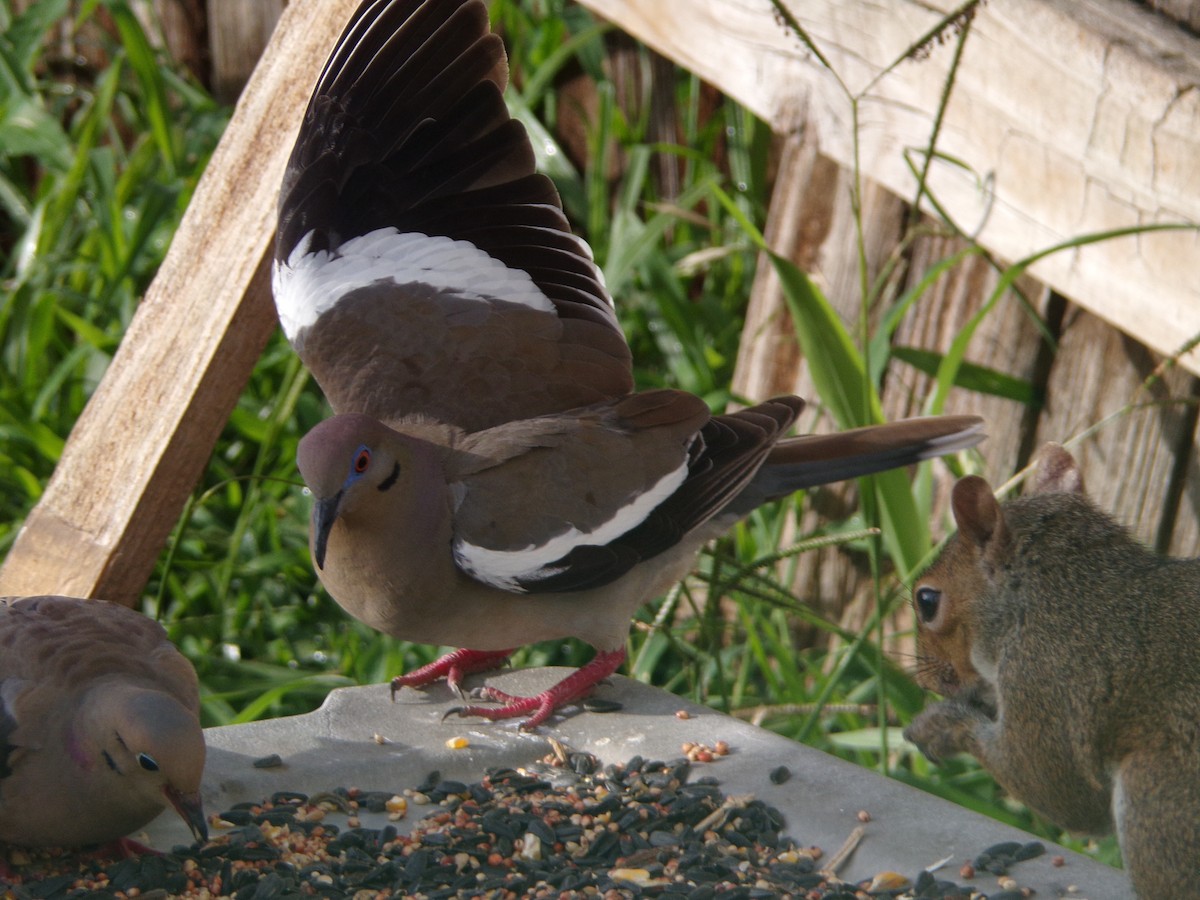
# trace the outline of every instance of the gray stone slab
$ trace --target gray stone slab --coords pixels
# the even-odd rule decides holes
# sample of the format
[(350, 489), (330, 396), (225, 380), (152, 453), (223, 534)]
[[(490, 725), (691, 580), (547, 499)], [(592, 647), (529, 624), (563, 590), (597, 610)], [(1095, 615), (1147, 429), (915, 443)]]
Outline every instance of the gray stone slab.
[[(203, 792), (206, 809), (213, 813), (241, 801), (259, 800), (280, 789), (312, 793), (343, 786), (398, 792), (417, 785), (435, 768), (446, 778), (477, 782), (488, 767), (531, 765), (549, 752), (551, 735), (576, 750), (593, 753), (605, 763), (622, 762), (635, 755), (656, 759), (679, 758), (683, 742), (728, 742), (731, 754), (694, 770), (716, 776), (727, 794), (752, 794), (780, 809), (787, 821), (787, 834), (803, 845), (818, 845), (828, 854), (835, 852), (859, 823), (859, 810), (870, 814), (861, 843), (839, 874), (856, 881), (890, 869), (913, 877), (923, 868), (950, 857), (943, 876), (960, 882), (959, 865), (998, 841), (1032, 841), (1032, 836), (868, 770), (654, 688), (616, 676), (596, 696), (621, 702), (623, 710), (605, 714), (585, 712), (554, 720), (535, 734), (521, 733), (514, 724), (441, 717), (460, 701), (442, 684), (424, 692), (404, 690), (392, 704), (387, 685), (333, 690), (322, 708), (307, 715), (207, 730), (208, 761)], [(1115, 900), (1132, 896), (1124, 873), (1049, 843), (1047, 855), (1013, 867), (1020, 886), (1036, 889), (1037, 896)], [(493, 673), (487, 680), (512, 693), (530, 694), (549, 686), (570, 670), (533, 669)], [(188, 841), (186, 830), (173, 814), (164, 814), (147, 829), (152, 845), (163, 848)], [(254, 768), (254, 759), (278, 753), (284, 764), (271, 770)], [(793, 775), (783, 785), (772, 784), (767, 773), (785, 764)], [(983, 873), (973, 883), (985, 892), (998, 890), (995, 877)], [(414, 804), (398, 827), (410, 828), (425, 811)], [(452, 737), (467, 737), (468, 747), (451, 751), (445, 742)], [(1064, 856), (1065, 866), (1052, 866), (1053, 855)], [(675, 716), (680, 708), (688, 711), (690, 719)]]

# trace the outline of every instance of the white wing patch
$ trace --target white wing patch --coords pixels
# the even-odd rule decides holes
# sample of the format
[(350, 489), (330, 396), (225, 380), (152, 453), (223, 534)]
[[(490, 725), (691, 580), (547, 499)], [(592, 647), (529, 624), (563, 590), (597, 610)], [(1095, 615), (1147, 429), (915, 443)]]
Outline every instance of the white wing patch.
[(381, 281), (399, 284), (418, 282), (480, 300), (502, 300), (553, 313), (555, 307), (525, 271), (509, 267), (467, 241), (415, 233), (401, 233), (393, 227), (385, 227), (347, 241), (334, 251), (308, 251), (314, 232), (309, 232), (299, 241), (285, 262), (276, 261), (273, 270), (273, 292), (280, 321), (288, 340), (294, 342), (301, 330), (314, 324), (321, 315), (334, 307), (348, 293)]
[(614, 516), (591, 531), (585, 532), (573, 527), (539, 545), (532, 544), (516, 550), (497, 550), (473, 545), (462, 539), (456, 539), (453, 546), (455, 562), (464, 572), (479, 581), (509, 592), (525, 592), (520, 582), (529, 582), (551, 577), (561, 572), (564, 568), (551, 565), (580, 545), (603, 546), (643, 522), (656, 507), (677, 490), (687, 477), (687, 464), (685, 460), (678, 468), (666, 475), (627, 505), (619, 509)]

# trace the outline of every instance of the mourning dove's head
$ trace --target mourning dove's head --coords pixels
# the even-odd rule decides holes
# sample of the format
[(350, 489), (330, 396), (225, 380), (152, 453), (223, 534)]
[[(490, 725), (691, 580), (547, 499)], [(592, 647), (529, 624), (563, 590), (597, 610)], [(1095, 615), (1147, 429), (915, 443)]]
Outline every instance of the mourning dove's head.
[(121, 808), (131, 818), (145, 817), (144, 811), (173, 806), (199, 842), (207, 839), (207, 830), (199, 789), (205, 761), (205, 741), (196, 715), (168, 693), (133, 685), (113, 684), (88, 693), (79, 740), (88, 747), (97, 777), (107, 782), (114, 807)]

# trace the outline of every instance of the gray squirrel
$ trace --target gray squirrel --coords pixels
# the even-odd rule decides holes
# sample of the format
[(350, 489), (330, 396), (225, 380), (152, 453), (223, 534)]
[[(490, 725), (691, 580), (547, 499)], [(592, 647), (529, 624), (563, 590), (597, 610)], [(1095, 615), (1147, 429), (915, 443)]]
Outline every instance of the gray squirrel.
[(973, 754), (1005, 789), (1050, 821), (1070, 831), (1092, 834), (1116, 833), (1135, 893), (1144, 900), (1200, 897), (1200, 559), (1169, 559), (1152, 553), (1086, 498), (1077, 464), (1063, 447), (1050, 443), (1040, 453), (1034, 493), (1000, 504), (983, 478), (966, 476), (953, 488), (952, 509), (959, 530), (930, 569), (914, 584), (913, 603), (917, 619), (918, 683), (947, 697), (918, 714), (904, 733), (933, 763), (960, 752)]

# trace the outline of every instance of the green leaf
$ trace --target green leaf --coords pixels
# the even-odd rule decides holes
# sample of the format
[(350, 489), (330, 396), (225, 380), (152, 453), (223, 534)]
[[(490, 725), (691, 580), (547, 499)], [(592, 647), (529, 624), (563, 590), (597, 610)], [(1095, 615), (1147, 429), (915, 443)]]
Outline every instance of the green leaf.
[(0, 156), (28, 156), (36, 158), (41, 164), (53, 170), (60, 171), (68, 167), (71, 159), (70, 142), (59, 121), (34, 99), (27, 97), (18, 97), (0, 107)]
[(60, 306), (54, 309), (55, 316), (65, 324), (74, 334), (78, 339), (93, 348), (110, 354), (118, 343), (116, 339), (93, 323), (64, 307)]
[(840, 428), (847, 429), (883, 422), (883, 414), (877, 393), (868, 383), (864, 361), (837, 313), (809, 277), (789, 260), (768, 250), (770, 260), (780, 280), (785, 299), (812, 378), (822, 402), (831, 412)]
[(571, 163), (559, 142), (532, 110), (522, 95), (510, 90), (504, 95), (511, 115), (523, 124), (529, 136), (538, 169), (557, 181), (576, 181), (579, 177), (578, 171)]
[[(10, 76), (19, 73), (24, 76), (32, 72), (34, 61), (49, 30), (67, 14), (70, 0), (37, 0), (3, 29), (0, 44), (4, 50), (3, 56), (8, 62)], [(30, 91), (31, 80), (22, 79)]]
[[(1040, 407), (1044, 400), (1042, 392), (1032, 382), (983, 366), (964, 362), (958, 367), (954, 382), (956, 386), (969, 390), (1013, 400), (1031, 406)], [(931, 376), (936, 376), (944, 358), (943, 354), (919, 348), (895, 345), (891, 350), (894, 357)]]
[(567, 65), (585, 49), (596, 41), (601, 47), (604, 35), (613, 29), (612, 23), (604, 22), (596, 22), (561, 43), (543, 60), (538, 65), (523, 86), (522, 95), (530, 105), (536, 103), (551, 86), (563, 67)]
[(125, 3), (114, 3), (110, 10), (119, 33), (131, 67), (143, 91), (144, 110), (152, 135), (170, 175), (174, 175), (178, 166), (178, 153), (171, 125), (171, 116), (158, 58), (134, 12)]

